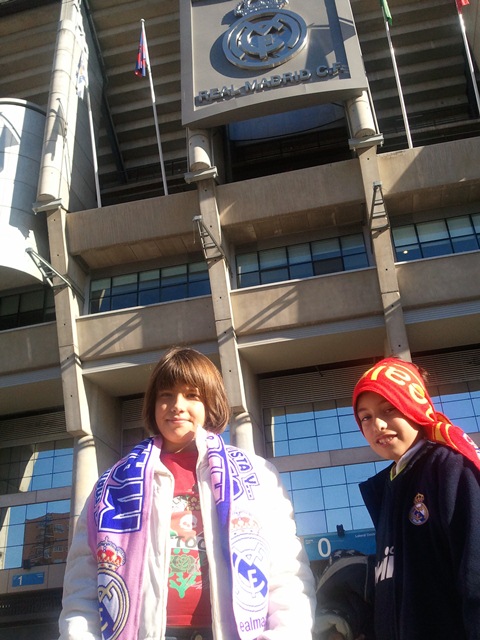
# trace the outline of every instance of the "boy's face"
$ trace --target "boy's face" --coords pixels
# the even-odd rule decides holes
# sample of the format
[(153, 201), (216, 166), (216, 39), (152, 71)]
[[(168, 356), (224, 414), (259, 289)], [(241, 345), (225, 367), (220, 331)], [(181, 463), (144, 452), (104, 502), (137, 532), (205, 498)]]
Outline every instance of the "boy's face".
[(404, 415), (382, 396), (372, 391), (367, 391), (360, 394), (357, 403), (356, 412), (361, 424), (363, 433), (371, 448), (383, 458), (398, 461), (422, 436), (419, 426), (410, 422)]

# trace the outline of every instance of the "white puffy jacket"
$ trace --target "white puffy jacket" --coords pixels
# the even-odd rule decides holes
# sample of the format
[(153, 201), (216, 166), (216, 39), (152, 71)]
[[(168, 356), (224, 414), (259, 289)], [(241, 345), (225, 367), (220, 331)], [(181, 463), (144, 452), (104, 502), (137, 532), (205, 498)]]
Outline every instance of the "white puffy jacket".
[[(261, 484), (256, 488), (257, 514), (271, 548), (271, 571), (269, 579), (268, 629), (258, 636), (258, 640), (311, 640), (315, 608), (315, 587), (307, 556), (300, 541), (296, 536), (291, 503), (274, 466), (259, 456), (249, 454)], [(174, 483), (172, 475), (158, 458), (154, 472), (153, 508), (144, 571), (143, 604), (139, 625), (138, 640), (163, 640), (165, 636), (167, 585), (171, 550), (169, 537)], [(85, 507), (78, 521), (68, 557), (64, 583), (63, 607), (59, 622), (61, 640), (101, 640), (97, 593), (97, 564), (88, 544), (87, 521), (87, 508)], [(199, 454), (197, 472), (206, 546), (210, 575), (213, 631), (215, 640), (231, 640), (237, 637), (232, 611), (229, 573), (222, 553), (215, 509), (210, 484), (210, 474), (206, 453), (206, 431), (199, 428), (195, 437)]]

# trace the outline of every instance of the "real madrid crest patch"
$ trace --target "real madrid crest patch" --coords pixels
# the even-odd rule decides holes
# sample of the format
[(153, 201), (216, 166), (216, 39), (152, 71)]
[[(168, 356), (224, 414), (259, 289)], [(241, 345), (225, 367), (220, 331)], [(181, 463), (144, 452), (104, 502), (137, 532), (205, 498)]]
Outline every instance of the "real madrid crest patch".
[(429, 512), (427, 507), (424, 503), (424, 495), (420, 493), (417, 493), (414, 499), (414, 503), (409, 512), (409, 519), (411, 523), (417, 526), (425, 524), (429, 518)]
[(98, 578), (98, 595), (101, 624), (102, 638), (108, 640), (116, 640), (124, 629), (130, 610), (130, 600), (127, 587), (123, 579), (117, 572), (119, 568), (125, 564), (126, 560), (125, 551), (107, 537), (97, 545)]

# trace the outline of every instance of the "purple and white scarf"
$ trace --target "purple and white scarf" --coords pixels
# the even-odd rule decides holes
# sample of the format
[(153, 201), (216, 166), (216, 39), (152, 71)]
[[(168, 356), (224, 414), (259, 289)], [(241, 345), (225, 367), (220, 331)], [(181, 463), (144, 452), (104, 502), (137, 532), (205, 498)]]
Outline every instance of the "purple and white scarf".
[[(94, 490), (89, 506), (89, 543), (98, 564), (98, 597), (102, 636), (103, 640), (131, 640), (138, 637), (143, 581), (143, 569), (146, 555), (152, 506), (153, 475), (156, 461), (160, 455), (161, 437), (146, 439), (135, 447), (129, 454), (101, 476)], [(230, 569), (233, 612), (240, 640), (256, 640), (267, 626), (268, 600), (269, 546), (263, 537), (256, 515), (255, 487), (259, 487), (259, 480), (249, 457), (244, 451), (225, 444), (220, 436), (209, 432), (206, 439), (212, 491), (215, 501), (223, 554)]]

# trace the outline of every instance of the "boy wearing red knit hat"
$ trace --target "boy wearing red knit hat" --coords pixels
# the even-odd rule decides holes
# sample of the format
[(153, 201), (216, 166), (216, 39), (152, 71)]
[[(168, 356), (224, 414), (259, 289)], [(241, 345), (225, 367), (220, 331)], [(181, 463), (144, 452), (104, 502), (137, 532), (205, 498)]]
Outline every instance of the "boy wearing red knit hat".
[(353, 403), (355, 417), (371, 448), (382, 457), (393, 461), (392, 465), (359, 486), (376, 529), (375, 608), (375, 640), (480, 640), (480, 464), (479, 451), (475, 444), (459, 427), (452, 425), (444, 415), (436, 411), (417, 366), (395, 358), (385, 358), (362, 375), (354, 390)]

